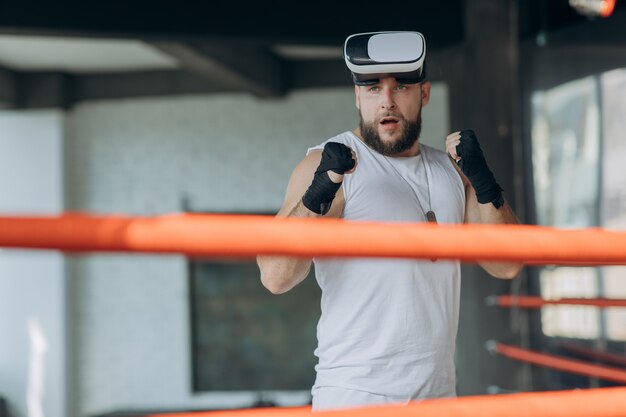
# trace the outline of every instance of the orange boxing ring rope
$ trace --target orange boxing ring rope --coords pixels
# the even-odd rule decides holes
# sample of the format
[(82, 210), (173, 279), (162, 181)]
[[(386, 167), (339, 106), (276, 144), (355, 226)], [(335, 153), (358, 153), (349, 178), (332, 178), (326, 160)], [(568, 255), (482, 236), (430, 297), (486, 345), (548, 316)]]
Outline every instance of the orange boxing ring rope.
[(452, 399), (435, 399), (412, 403), (405, 406), (379, 406), (368, 408), (317, 412), (312, 414), (310, 407), (286, 408), (271, 408), (247, 410), (154, 414), (145, 417), (301, 417), (315, 415), (322, 417), (417, 417), (427, 416), (448, 417), (620, 417), (626, 416), (626, 387), (527, 393), (461, 397)]
[(487, 298), (487, 304), (505, 307), (538, 308), (550, 305), (578, 305), (602, 307), (626, 307), (626, 299), (590, 298), (567, 298), (550, 300), (535, 296), (518, 296), (502, 295)]
[(101, 216), (82, 214), (67, 214), (59, 216), (30, 216), (0, 217), (0, 247), (43, 249), (56, 249), (64, 251), (110, 251), (184, 254), (194, 256), (219, 256), (248, 257), (260, 254), (330, 257), (398, 257), (403, 258), (511, 261), (553, 264), (626, 264), (626, 233), (597, 229), (561, 230), (546, 227), (525, 225), (436, 225), (425, 223), (388, 223), (348, 222), (338, 219), (317, 219), (275, 218), (270, 216), (179, 214), (151, 217)]
[(571, 353), (587, 357), (591, 359), (598, 360), (607, 363), (609, 363), (623, 367), (626, 367), (626, 356), (614, 353), (606, 352), (601, 350), (580, 346), (575, 345), (567, 343), (559, 343), (560, 348), (567, 350)]
[(600, 365), (591, 364), (583, 361), (562, 358), (555, 355), (541, 353), (525, 349), (496, 342), (491, 341), (487, 343), (487, 348), (492, 352), (500, 354), (509, 358), (536, 365), (559, 370), (570, 373), (582, 375), (620, 383), (626, 385), (626, 370)]

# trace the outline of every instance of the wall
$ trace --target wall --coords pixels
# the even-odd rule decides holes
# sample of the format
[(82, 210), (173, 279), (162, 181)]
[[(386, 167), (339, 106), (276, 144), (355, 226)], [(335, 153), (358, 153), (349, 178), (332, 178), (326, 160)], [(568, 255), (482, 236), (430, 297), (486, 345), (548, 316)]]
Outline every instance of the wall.
[[(296, 92), (281, 100), (262, 100), (240, 94), (106, 101), (81, 104), (68, 114), (66, 150), (66, 182), (69, 209), (94, 212), (150, 215), (182, 211), (184, 198), (193, 210), (275, 212), (281, 203), (289, 175), (308, 147), (355, 126), (358, 121), (351, 87)], [(194, 395), (191, 391), (187, 274), (185, 258), (175, 256), (132, 256), (102, 254), (72, 257), (69, 261), (73, 368), (71, 382), (73, 415), (83, 416), (123, 409), (248, 406), (256, 397), (248, 393), (233, 394), (215, 393)], [(423, 141), (441, 146), (448, 132), (447, 89), (442, 85), (434, 85), (430, 104), (424, 111)], [(285, 405), (308, 401), (308, 392), (298, 396), (281, 396), (276, 399)]]
[[(65, 274), (63, 257), (59, 253), (7, 250), (0, 252), (0, 394), (8, 400), (10, 410), (16, 417), (45, 415), (49, 417), (65, 417), (66, 395), (66, 377)], [(59, 111), (41, 111), (11, 112), (0, 112), (0, 214), (56, 214), (63, 210), (63, 165), (62, 156), (64, 115)]]

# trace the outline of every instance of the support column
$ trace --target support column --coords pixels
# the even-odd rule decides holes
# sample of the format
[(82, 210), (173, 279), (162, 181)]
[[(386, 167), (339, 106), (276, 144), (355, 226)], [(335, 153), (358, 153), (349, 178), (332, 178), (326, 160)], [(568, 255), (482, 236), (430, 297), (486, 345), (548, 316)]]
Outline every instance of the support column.
[[(521, 190), (523, 174), (516, 169), (521, 158), (521, 143), (519, 106), (518, 23), (517, 0), (472, 0), (465, 3), (466, 42), (450, 62), (453, 67), (449, 69), (451, 131), (471, 128), (476, 132), (489, 165), (505, 193), (505, 197), (520, 216), (516, 197)], [(521, 288), (521, 278), (511, 281), (492, 278), (477, 265), (463, 265), (460, 325), (457, 346), (458, 395), (485, 394), (490, 386), (515, 391), (528, 388), (522, 383), (522, 366), (507, 359), (489, 355), (484, 346), (487, 340), (494, 339), (517, 345), (521, 344), (519, 330), (525, 328), (525, 317), (505, 309), (485, 306), (485, 297), (494, 294), (508, 294)]]

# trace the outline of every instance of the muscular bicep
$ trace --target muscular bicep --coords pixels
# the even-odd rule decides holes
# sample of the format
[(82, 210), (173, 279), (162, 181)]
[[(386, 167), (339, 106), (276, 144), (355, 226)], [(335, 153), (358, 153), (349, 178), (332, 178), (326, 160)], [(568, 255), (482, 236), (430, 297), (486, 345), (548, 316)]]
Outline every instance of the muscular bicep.
[[(283, 203), (277, 215), (279, 217), (283, 217), (288, 216), (301, 200), (304, 194), (312, 183), (315, 172), (321, 160), (321, 150), (314, 150), (309, 153), (296, 167), (292, 173), (287, 186)], [(328, 217), (340, 217), (343, 210), (344, 195), (343, 194), (343, 186), (338, 191), (329, 211), (325, 216)]]

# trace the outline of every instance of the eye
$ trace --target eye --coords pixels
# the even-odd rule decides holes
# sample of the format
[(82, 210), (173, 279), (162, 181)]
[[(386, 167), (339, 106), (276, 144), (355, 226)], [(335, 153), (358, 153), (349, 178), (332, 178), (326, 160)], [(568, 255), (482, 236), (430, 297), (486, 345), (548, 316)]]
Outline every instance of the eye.
[(372, 86), (368, 88), (369, 93), (370, 92), (374, 92), (375, 93), (381, 91), (381, 87), (379, 86)]
[(400, 84), (396, 86), (396, 90), (401, 91), (407, 90), (408, 88), (407, 86), (403, 84)]

